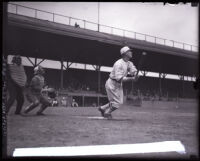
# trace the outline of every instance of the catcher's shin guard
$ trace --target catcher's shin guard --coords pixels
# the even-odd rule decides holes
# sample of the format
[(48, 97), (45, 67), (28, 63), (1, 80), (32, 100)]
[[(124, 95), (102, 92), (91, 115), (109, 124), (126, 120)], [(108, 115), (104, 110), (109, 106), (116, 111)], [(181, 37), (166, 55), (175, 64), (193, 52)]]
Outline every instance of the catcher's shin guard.
[(37, 115), (43, 115), (44, 110), (48, 107), (47, 105), (43, 104), (42, 104), (39, 111), (38, 110)]
[(25, 108), (24, 113), (26, 114), (31, 111), (39, 105), (39, 102), (35, 103), (31, 103), (30, 105)]

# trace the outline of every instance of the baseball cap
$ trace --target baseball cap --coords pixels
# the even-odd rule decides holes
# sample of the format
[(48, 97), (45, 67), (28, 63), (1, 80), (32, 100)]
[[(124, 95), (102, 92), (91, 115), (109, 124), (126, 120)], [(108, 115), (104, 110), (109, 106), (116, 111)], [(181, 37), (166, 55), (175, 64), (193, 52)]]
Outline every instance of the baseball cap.
[(121, 54), (122, 55), (127, 52), (132, 50), (127, 46), (123, 46), (125, 47), (121, 48), (120, 52)]

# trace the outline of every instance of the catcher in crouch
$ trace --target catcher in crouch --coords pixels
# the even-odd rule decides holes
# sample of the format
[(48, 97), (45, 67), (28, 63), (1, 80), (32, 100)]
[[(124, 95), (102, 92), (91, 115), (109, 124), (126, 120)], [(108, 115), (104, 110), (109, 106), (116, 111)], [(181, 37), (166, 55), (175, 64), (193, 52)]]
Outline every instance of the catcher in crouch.
[(37, 115), (44, 115), (43, 112), (48, 106), (51, 106), (51, 102), (45, 94), (46, 93), (52, 93), (54, 89), (52, 88), (43, 88), (45, 87), (44, 78), (43, 76), (45, 72), (44, 73), (44, 69), (40, 66), (38, 66), (34, 68), (34, 77), (33, 77), (29, 86), (28, 92), (27, 95), (26, 94), (28, 100), (31, 104), (25, 108), (25, 109), (24, 113), (26, 114), (35, 108), (41, 103), (41, 106), (38, 112), (37, 111)]
[[(109, 103), (99, 107), (98, 109), (101, 113), (102, 116), (106, 118), (111, 119), (112, 117), (111, 113), (120, 107), (123, 103), (123, 82), (130, 81), (137, 81), (138, 77), (137, 75), (136, 77), (137, 70), (136, 68), (131, 61), (129, 61), (132, 57), (132, 53), (130, 48), (126, 46), (122, 48), (121, 48), (120, 52), (122, 58), (118, 60), (115, 62), (112, 70), (109, 76), (109, 78), (106, 82), (105, 86)], [(128, 72), (131, 77), (127, 77), (128, 74)]]

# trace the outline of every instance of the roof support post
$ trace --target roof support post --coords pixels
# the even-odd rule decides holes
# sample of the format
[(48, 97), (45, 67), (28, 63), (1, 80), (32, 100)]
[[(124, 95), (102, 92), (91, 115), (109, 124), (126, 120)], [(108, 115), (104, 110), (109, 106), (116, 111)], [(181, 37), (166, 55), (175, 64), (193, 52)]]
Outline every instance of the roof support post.
[(182, 94), (183, 98), (185, 95), (184, 82), (184, 76), (182, 76)]
[(62, 57), (60, 63), (61, 61), (61, 79), (59, 80), (61, 80), (60, 84), (60, 88), (62, 91), (63, 87), (63, 59)]
[[(100, 93), (101, 92), (101, 71), (100, 71), (101, 66), (100, 65), (95, 66), (97, 67), (96, 70), (98, 72), (98, 93)], [(98, 107), (100, 102), (99, 102), (99, 98), (98, 98)], [(100, 97), (98, 96), (98, 97)]]
[(148, 72), (146, 71), (141, 71), (141, 74), (144, 76), (146, 76)]
[(82, 105), (84, 108), (85, 104), (85, 96), (83, 94), (82, 99)]
[(99, 65), (97, 69), (98, 73), (98, 91), (100, 94), (100, 90), (101, 80), (101, 71), (100, 70), (101, 66)]
[(167, 75), (166, 73), (162, 73), (162, 78), (165, 79)]
[(35, 67), (37, 66), (37, 58), (35, 58), (34, 68)]
[(182, 97), (184, 97), (184, 92), (185, 94), (184, 89), (184, 76), (182, 75), (178, 75), (181, 82), (182, 87), (181, 92), (182, 90)]
[(162, 95), (162, 84), (161, 79), (162, 73), (159, 73), (159, 99), (161, 99)]

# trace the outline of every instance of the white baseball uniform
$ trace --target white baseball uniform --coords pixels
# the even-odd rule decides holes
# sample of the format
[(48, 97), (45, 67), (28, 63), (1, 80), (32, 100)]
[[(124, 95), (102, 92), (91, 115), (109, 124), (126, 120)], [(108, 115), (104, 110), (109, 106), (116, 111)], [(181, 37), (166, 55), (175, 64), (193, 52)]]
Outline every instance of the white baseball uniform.
[(128, 72), (132, 75), (134, 75), (137, 71), (136, 67), (135, 67), (131, 61), (125, 61), (121, 58), (122, 59), (117, 60), (114, 64), (113, 68), (109, 76), (109, 78), (106, 82), (105, 86), (109, 102), (111, 103), (113, 107), (118, 108), (119, 108), (122, 103), (123, 105), (123, 88), (122, 79), (127, 76)]

